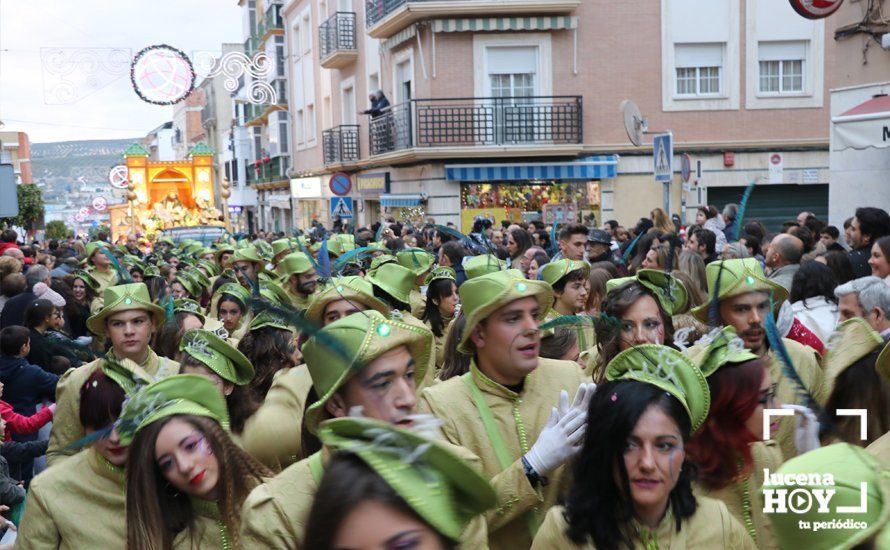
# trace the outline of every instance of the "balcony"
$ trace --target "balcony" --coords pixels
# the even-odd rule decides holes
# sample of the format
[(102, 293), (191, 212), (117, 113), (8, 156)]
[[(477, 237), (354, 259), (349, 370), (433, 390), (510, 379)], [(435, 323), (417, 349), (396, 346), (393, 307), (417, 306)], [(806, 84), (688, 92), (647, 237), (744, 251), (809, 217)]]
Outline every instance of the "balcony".
[(405, 0), (365, 0), (366, 25), (368, 34), (373, 38), (387, 39), (417, 21), (430, 18), (469, 17), (477, 18), (499, 16), (567, 14), (579, 7), (582, 0)]
[(392, 107), (370, 121), (370, 152), (372, 156), (408, 149), (445, 148), (512, 147), (535, 146), (536, 151), (543, 145), (583, 144), (582, 96), (530, 96), (511, 98), (470, 98), (413, 100)]
[(289, 157), (285, 156), (270, 157), (269, 162), (264, 162), (261, 158), (247, 165), (247, 185), (256, 184), (268, 183), (288, 180), (286, 173), (288, 166), (287, 166)]
[(326, 165), (335, 164), (340, 164), (358, 161), (360, 156), (359, 135), (359, 125), (342, 125), (330, 129), (324, 130), (322, 135), (323, 141), (324, 162)]
[(248, 95), (253, 98), (267, 101), (272, 98), (268, 92), (269, 86), (275, 92), (276, 98), (276, 103), (267, 102), (261, 103), (246, 103), (245, 116), (246, 121), (245, 126), (257, 126), (267, 124), (269, 115), (275, 111), (287, 109), (287, 92), (284, 80), (276, 80), (270, 83), (264, 81), (252, 84), (248, 89)]
[(337, 12), (319, 26), (320, 62), (322, 67), (330, 69), (343, 67), (355, 61), (358, 56), (356, 41), (356, 14), (352, 12)]
[(256, 35), (259, 43), (263, 43), (273, 34), (284, 34), (283, 18), (280, 11), (283, 6), (279, 3), (271, 3), (266, 11), (263, 18), (257, 21)]

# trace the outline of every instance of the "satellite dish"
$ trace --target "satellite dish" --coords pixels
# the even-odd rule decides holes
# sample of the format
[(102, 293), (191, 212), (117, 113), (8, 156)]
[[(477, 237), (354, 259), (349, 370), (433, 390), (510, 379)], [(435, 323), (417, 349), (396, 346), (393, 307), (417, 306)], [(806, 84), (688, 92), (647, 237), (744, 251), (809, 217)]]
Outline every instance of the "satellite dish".
[(622, 114), (626, 131), (629, 139), (636, 146), (641, 146), (643, 135), (647, 129), (647, 121), (643, 117), (637, 105), (632, 100), (626, 99), (620, 103), (620, 110)]

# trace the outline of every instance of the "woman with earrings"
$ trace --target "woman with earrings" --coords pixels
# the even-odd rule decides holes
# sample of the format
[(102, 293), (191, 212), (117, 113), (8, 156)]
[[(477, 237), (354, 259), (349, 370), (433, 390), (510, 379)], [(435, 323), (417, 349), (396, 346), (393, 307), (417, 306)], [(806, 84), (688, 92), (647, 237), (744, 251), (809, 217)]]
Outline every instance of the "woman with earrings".
[(229, 421), (224, 398), (212, 381), (203, 376), (185, 374), (168, 377), (144, 387), (129, 399), (122, 412), (118, 427), (122, 443), (130, 445), (130, 458), (127, 469), (127, 548), (133, 550), (227, 548), (239, 548), (240, 509), (249, 492), (272, 473), (234, 443), (228, 433)]

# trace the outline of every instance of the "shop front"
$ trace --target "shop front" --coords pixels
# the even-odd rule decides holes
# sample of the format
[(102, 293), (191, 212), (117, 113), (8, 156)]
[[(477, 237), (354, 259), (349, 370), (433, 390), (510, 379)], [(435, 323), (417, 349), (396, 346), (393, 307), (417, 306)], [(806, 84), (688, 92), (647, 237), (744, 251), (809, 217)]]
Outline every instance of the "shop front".
[(326, 226), (329, 222), (328, 198), (323, 195), (322, 177), (317, 177), (291, 178), (291, 195), (294, 201), (296, 210), (296, 225), (299, 229), (306, 230), (311, 229), (313, 221), (317, 221)]
[(357, 221), (359, 225), (370, 226), (380, 219), (381, 210), (380, 195), (388, 194), (390, 190), (390, 172), (375, 172), (373, 173), (358, 174), (355, 178), (355, 183), (356, 191), (359, 195), (356, 199), (358, 213), (360, 217)]
[(561, 224), (583, 222), (591, 223), (600, 218), (601, 197), (600, 180), (617, 176), (618, 155), (603, 155), (583, 158), (573, 162), (482, 165), (446, 165), (446, 180), (460, 182), (461, 232), (471, 231), (474, 220), (478, 217), (488, 218), (497, 226), (503, 221), (513, 223), (541, 221), (547, 224)]

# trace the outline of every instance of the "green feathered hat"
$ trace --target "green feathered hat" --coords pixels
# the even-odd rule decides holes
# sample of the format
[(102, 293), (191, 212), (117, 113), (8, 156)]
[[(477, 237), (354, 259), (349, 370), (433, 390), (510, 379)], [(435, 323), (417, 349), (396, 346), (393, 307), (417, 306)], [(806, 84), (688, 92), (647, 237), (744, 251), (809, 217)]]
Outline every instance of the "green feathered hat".
[(213, 332), (201, 329), (193, 329), (185, 332), (179, 350), (203, 364), (223, 379), (236, 385), (241, 386), (248, 384), (253, 380), (255, 373), (254, 368), (250, 362), (240, 351)]
[(111, 315), (119, 312), (137, 310), (146, 310), (152, 318), (156, 327), (164, 321), (165, 317), (164, 309), (155, 304), (151, 300), (147, 287), (144, 283), (132, 283), (107, 287), (104, 291), (104, 307), (94, 315), (87, 319), (87, 328), (93, 333), (102, 336), (106, 336), (105, 320)]

